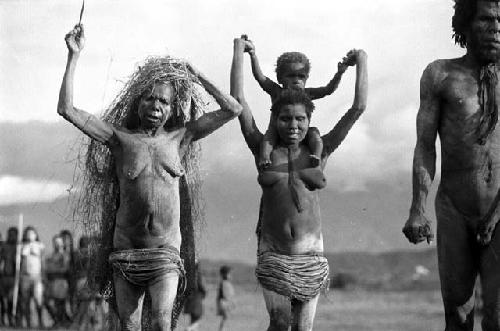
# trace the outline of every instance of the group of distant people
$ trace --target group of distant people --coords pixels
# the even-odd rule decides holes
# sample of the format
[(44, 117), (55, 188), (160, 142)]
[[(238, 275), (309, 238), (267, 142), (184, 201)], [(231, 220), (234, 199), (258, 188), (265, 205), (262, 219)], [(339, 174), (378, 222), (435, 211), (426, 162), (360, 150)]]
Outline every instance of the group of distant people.
[(103, 299), (93, 294), (86, 288), (88, 264), (88, 250), (90, 238), (82, 236), (79, 241), (79, 247), (75, 251), (72, 233), (68, 230), (62, 230), (52, 238), (53, 250), (50, 255), (45, 255), (45, 246), (40, 240), (36, 229), (32, 226), (28, 226), (23, 230), (21, 243), (18, 243), (18, 230), (15, 226), (8, 229), (6, 241), (1, 240), (0, 251), (0, 326), (21, 327), (32, 328), (32, 303), (34, 303), (38, 321), (38, 328), (45, 328), (44, 310), (51, 317), (53, 328), (72, 328), (82, 330), (93, 329), (97, 330), (103, 321), (105, 309)]

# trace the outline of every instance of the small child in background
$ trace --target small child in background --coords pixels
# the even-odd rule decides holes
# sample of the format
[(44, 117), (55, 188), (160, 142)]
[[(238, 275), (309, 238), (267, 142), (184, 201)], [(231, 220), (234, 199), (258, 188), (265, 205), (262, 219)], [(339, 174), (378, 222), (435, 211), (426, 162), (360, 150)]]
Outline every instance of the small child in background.
[[(349, 66), (355, 65), (354, 50), (349, 51), (342, 61), (338, 63), (338, 70), (330, 82), (325, 87), (311, 88), (305, 88), (306, 82), (309, 77), (310, 65), (309, 59), (302, 53), (298, 52), (288, 52), (284, 53), (277, 58), (276, 71), (278, 83), (273, 81), (262, 73), (255, 51), (255, 47), (252, 41), (250, 41), (246, 35), (242, 35), (242, 39), (246, 40), (245, 52), (249, 53), (251, 59), (252, 71), (253, 75), (263, 90), (269, 94), (273, 103), (276, 100), (282, 91), (286, 89), (294, 89), (301, 90), (310, 97), (311, 100), (319, 99), (332, 94), (337, 88), (340, 82), (342, 76)], [(258, 165), (260, 169), (265, 168), (271, 165), (271, 154), (274, 146), (276, 146), (278, 137), (275, 127), (275, 119), (271, 116), (270, 122), (261, 144)], [(311, 152), (310, 157), (311, 165), (316, 168), (320, 164), (323, 147), (323, 143), (318, 129), (314, 127), (309, 127), (305, 140)]]
[(21, 266), (20, 289), (21, 318), (26, 318), (27, 327), (31, 329), (31, 315), (30, 304), (32, 299), (34, 300), (38, 317), (38, 328), (44, 328), (42, 309), (44, 304), (43, 299), (43, 283), (42, 278), (43, 264), (44, 244), (40, 242), (38, 234), (36, 230), (32, 225), (25, 228), (23, 235), (23, 242), (21, 250)]
[(221, 321), (219, 327), (219, 331), (224, 331), (224, 326), (231, 312), (235, 308), (234, 299), (234, 288), (230, 280), (231, 276), (231, 268), (225, 265), (220, 268), (220, 275), (221, 279), (219, 283), (217, 298), (217, 315), (221, 317)]

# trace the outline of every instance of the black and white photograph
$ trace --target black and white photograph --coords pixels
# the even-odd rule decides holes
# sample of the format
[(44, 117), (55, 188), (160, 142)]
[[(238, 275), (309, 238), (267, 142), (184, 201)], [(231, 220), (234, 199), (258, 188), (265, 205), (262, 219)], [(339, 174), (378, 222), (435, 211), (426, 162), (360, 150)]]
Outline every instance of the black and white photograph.
[(500, 130), (498, 123), (500, 56), (500, 0), (314, 0), (230, 0), (0, 0), (0, 305), (0, 330), (157, 331), (500, 331), (500, 235), (496, 227), (500, 217)]

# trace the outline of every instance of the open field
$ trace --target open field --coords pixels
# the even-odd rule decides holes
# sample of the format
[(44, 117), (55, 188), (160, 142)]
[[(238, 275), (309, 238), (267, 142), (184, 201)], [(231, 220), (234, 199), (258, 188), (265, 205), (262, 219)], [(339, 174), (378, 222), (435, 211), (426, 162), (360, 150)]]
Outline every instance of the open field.
[[(361, 291), (330, 291), (327, 296), (323, 296), (320, 301), (317, 312), (314, 331), (439, 331), (444, 329), (444, 315), (439, 291), (384, 292), (359, 290)], [(228, 330), (248, 331), (267, 330), (267, 316), (263, 300), (259, 289), (245, 289), (239, 288), (237, 293), (239, 307), (228, 324)], [(206, 311), (203, 320), (203, 326), (199, 331), (210, 330), (217, 330), (218, 321), (215, 315), (215, 288), (213, 288), (205, 302)], [(187, 318), (183, 316), (180, 320), (180, 331), (186, 324)], [(478, 321), (474, 330), (481, 330)]]
[[(381, 254), (355, 253), (329, 254), (328, 259), (337, 272), (343, 272), (354, 277), (354, 282), (348, 285), (349, 290), (332, 289), (328, 294), (321, 297), (318, 307), (314, 331), (444, 331), (444, 316), (439, 289), (435, 251), (431, 249), (417, 252), (393, 252)], [(199, 331), (218, 330), (219, 319), (215, 315), (215, 298), (219, 279), (218, 272), (220, 265), (229, 264), (233, 269), (232, 273), (236, 291), (237, 308), (228, 323), (227, 331), (256, 331), (267, 330), (268, 318), (261, 292), (254, 275), (255, 266), (237, 262), (201, 261), (201, 267), (208, 293), (204, 303), (205, 311)], [(417, 281), (413, 277), (417, 265), (424, 266), (429, 270), (429, 274)], [(184, 331), (188, 321), (187, 316), (180, 316), (178, 330)], [(476, 331), (480, 329), (480, 319), (476, 318)]]
[[(314, 330), (319, 331), (444, 331), (444, 319), (439, 291), (421, 291), (391, 292), (356, 290), (354, 291), (331, 291), (320, 299)], [(261, 331), (267, 328), (267, 315), (259, 287), (248, 288), (236, 287), (237, 300), (238, 306), (227, 326), (229, 331)], [(209, 284), (208, 288), (209, 292), (205, 302), (205, 313), (199, 331), (207, 331), (218, 330), (219, 321), (215, 314), (215, 300), (216, 290), (215, 286)], [(189, 318), (185, 316), (181, 316), (177, 330), (184, 330)], [(476, 321), (475, 330), (480, 330), (479, 321)]]

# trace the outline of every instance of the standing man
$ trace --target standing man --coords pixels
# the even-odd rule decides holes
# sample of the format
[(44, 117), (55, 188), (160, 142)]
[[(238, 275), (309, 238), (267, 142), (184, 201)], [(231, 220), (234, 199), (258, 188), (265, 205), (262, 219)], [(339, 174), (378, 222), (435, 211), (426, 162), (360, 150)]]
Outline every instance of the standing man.
[(429, 219), (425, 215), (426, 198), (435, 174), (436, 152), (435, 143), (438, 132), (441, 140), (442, 168), (441, 181), (435, 202), (437, 222), (437, 246), (442, 295), (445, 309), (446, 330), (473, 330), (474, 286), (478, 273), (483, 287), (484, 315), (482, 326), (484, 331), (500, 330), (499, 314), (500, 306), (500, 234), (495, 234), (495, 225), (500, 216), (499, 202), (495, 198), (500, 187), (500, 131), (497, 127), (499, 90), (498, 83), (498, 72), (500, 68), (500, 1), (472, 0), (456, 0), (452, 23), (455, 41), (462, 47), (466, 48), (466, 55), (461, 58), (435, 61), (428, 66), (422, 76), (420, 90), (420, 106), (417, 117), (417, 141), (414, 154), (413, 169), (413, 198), (409, 217), (402, 231), (411, 243), (416, 244), (425, 240), (430, 242), (433, 238)]

